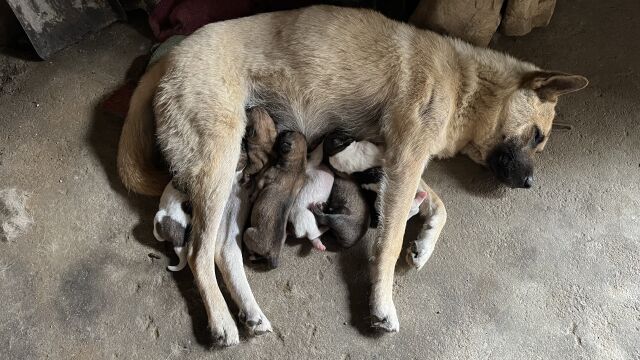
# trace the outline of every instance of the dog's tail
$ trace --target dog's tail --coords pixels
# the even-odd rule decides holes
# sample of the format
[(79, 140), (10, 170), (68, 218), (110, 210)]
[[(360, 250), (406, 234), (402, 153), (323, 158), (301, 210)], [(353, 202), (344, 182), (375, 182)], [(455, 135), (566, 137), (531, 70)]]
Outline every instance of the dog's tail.
[(158, 84), (165, 72), (167, 59), (166, 57), (160, 60), (147, 71), (140, 81), (132, 96), (130, 105), (121, 135), (118, 150), (117, 166), (120, 178), (128, 190), (145, 195), (156, 196), (161, 195), (170, 178), (166, 169), (160, 169), (154, 165), (153, 158), (155, 143), (155, 123), (152, 105)]

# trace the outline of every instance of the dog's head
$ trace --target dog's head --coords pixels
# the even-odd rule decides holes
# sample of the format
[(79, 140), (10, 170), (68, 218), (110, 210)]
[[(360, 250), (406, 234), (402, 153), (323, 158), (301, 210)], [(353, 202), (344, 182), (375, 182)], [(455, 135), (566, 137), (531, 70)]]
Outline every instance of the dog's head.
[(512, 187), (519, 188), (530, 188), (533, 183), (533, 166), (532, 155), (543, 150), (550, 134), (555, 114), (555, 107), (559, 96), (582, 89), (588, 84), (587, 79), (582, 76), (551, 72), (533, 72), (525, 76), (514, 89), (509, 91), (502, 99), (495, 117), (491, 116), (480, 120), (482, 125), (478, 127), (470, 144), (463, 150), (471, 159), (488, 167), (500, 181)]

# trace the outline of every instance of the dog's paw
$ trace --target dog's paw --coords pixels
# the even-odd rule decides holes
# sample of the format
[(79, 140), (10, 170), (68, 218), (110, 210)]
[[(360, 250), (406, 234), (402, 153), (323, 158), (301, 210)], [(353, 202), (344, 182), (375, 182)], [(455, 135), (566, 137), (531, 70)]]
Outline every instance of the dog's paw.
[(227, 314), (223, 319), (215, 324), (211, 324), (211, 333), (214, 345), (220, 347), (228, 347), (233, 346), (239, 344), (239, 333), (237, 327), (230, 314)]
[(398, 320), (398, 316), (396, 313), (395, 309), (387, 314), (371, 314), (371, 328), (375, 330), (387, 332), (391, 333), (400, 331), (400, 323)]
[(243, 312), (240, 312), (239, 315), (240, 322), (244, 324), (247, 329), (250, 336), (259, 336), (268, 333), (273, 332), (273, 330), (270, 322), (267, 318), (261, 311), (257, 311), (252, 314), (248, 315)]
[(390, 333), (399, 331), (399, 322), (394, 304), (390, 304), (389, 306), (372, 307), (371, 312), (371, 327), (375, 330), (386, 332)]
[(406, 260), (409, 266), (419, 270), (424, 266), (430, 257), (433, 251), (428, 248), (421, 246), (418, 242), (414, 241), (409, 246), (406, 251)]

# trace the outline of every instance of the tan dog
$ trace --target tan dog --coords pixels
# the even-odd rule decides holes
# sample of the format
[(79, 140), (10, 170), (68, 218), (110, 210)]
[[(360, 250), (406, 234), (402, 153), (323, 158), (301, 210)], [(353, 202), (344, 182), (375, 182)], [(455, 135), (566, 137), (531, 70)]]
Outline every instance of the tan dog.
[[(386, 144), (383, 165), (385, 176), (380, 192), (381, 227), (372, 268), (371, 316), (374, 328), (398, 332), (399, 323), (392, 297), (394, 268), (401, 251), (407, 215), (418, 186), (427, 191), (435, 213), (422, 230), (425, 247), (412, 247), (411, 251), (432, 250), (447, 215), (437, 195), (420, 182), (422, 174), (430, 158), (447, 158), (461, 152), (492, 169), (499, 179), (512, 186), (532, 186), (531, 155), (543, 149), (550, 132), (558, 96), (586, 87), (585, 77), (542, 71), (535, 66), (497, 52), (387, 19), (374, 11), (323, 6), (317, 6), (294, 11), (269, 13), (207, 25), (186, 39), (147, 72), (134, 93), (121, 138), (118, 160), (120, 176), (127, 188), (143, 194), (160, 194), (166, 183), (166, 174), (153, 168), (154, 114), (158, 141), (177, 179), (189, 190), (193, 203), (193, 238), (189, 260), (206, 306), (212, 331), (224, 345), (239, 341), (230, 335), (235, 327), (215, 279), (214, 258), (217, 230), (231, 186), (246, 124), (245, 107), (264, 105), (278, 120), (278, 126), (302, 132), (310, 143), (339, 127), (355, 138)], [(415, 267), (421, 267), (428, 257), (420, 253), (408, 257)]]
[(273, 165), (261, 174), (256, 185), (256, 197), (251, 214), (251, 220), (250, 227), (245, 231), (243, 239), (245, 245), (249, 251), (265, 258), (272, 269), (277, 267), (281, 249), (286, 239), (286, 227), (292, 206), (298, 194), (304, 183), (306, 174), (305, 170), (306, 166), (307, 146), (304, 136), (297, 132), (286, 131), (278, 135), (275, 147), (277, 157)]

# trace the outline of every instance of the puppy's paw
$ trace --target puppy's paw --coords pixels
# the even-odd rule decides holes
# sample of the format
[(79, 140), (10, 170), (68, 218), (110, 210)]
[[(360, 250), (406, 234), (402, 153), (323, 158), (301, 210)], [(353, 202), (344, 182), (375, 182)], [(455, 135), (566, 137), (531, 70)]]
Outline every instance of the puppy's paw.
[(257, 311), (252, 314), (248, 315), (241, 311), (239, 314), (239, 319), (244, 325), (247, 329), (250, 336), (259, 336), (268, 333), (273, 332), (273, 330), (270, 322), (267, 318), (261, 311)]
[(395, 307), (393, 303), (381, 306), (372, 306), (371, 311), (371, 326), (374, 330), (386, 332), (390, 333), (399, 331), (399, 322), (396, 311)]
[(316, 215), (323, 215), (328, 206), (326, 202), (318, 202), (311, 205), (310, 205), (309, 209)]
[(316, 239), (311, 240), (312, 245), (316, 250), (321, 251), (325, 251), (326, 249), (326, 247), (322, 242), (320, 238), (316, 238)]
[(407, 249), (405, 258), (408, 264), (417, 270), (420, 270), (426, 263), (429, 259), (433, 252), (433, 247), (426, 246), (421, 242), (417, 241), (413, 241)]
[(215, 324), (211, 324), (211, 333), (213, 341), (215, 346), (222, 347), (228, 347), (233, 346), (239, 344), (239, 333), (236, 325), (227, 310), (227, 315), (223, 317), (223, 319)]

